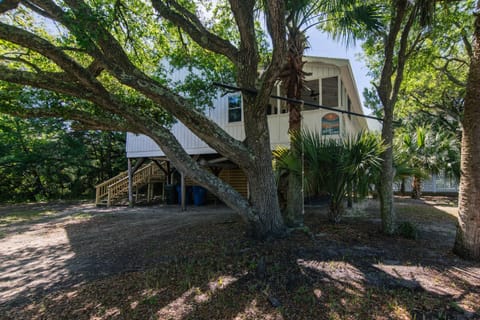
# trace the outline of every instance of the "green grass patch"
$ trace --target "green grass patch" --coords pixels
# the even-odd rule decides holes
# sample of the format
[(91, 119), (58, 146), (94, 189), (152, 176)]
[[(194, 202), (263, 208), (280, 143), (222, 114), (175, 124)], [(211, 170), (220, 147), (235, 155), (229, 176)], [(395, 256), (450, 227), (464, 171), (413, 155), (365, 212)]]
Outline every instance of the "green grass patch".
[(91, 213), (74, 213), (73, 215), (72, 213), (72, 218), (75, 219), (81, 219), (79, 220), (85, 219), (85, 220), (89, 219), (93, 217), (93, 214)]
[(55, 215), (58, 212), (54, 210), (28, 210), (22, 209), (24, 210), (12, 210), (11, 212), (5, 213), (0, 215), (0, 226), (7, 226), (12, 224), (19, 223), (28, 222)]
[(455, 209), (449, 208), (436, 207), (432, 205), (422, 204), (417, 205), (415, 204), (409, 204), (407, 205), (397, 205), (395, 209), (400, 219), (408, 220), (425, 223), (443, 221), (455, 221), (458, 219), (451, 212)]

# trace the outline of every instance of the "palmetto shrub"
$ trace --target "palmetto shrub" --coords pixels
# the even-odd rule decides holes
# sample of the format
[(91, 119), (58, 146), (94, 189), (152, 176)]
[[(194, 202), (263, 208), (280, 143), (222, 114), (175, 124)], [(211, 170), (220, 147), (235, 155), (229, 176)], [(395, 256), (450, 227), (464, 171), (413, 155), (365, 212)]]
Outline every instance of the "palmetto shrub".
[(344, 211), (344, 203), (348, 194), (359, 199), (366, 196), (369, 190), (369, 185), (374, 184), (381, 162), (380, 154), (386, 149), (379, 136), (371, 133), (362, 132), (354, 136), (339, 138), (341, 139), (322, 138), (319, 133), (306, 130), (303, 130), (294, 136), (292, 143), (296, 145), (292, 150), (283, 147), (274, 150), (275, 168), (278, 175), (286, 171), (298, 175), (302, 178), (306, 195), (310, 196), (327, 193), (329, 197), (329, 219), (333, 222), (339, 222)]

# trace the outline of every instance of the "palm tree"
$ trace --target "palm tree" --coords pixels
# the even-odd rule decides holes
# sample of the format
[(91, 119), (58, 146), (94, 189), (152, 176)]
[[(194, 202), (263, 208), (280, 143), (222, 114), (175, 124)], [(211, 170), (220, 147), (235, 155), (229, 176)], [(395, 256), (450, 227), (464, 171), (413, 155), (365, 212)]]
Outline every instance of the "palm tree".
[[(288, 52), (286, 61), (279, 77), (284, 92), (287, 98), (299, 100), (302, 98), (302, 91), (305, 87), (305, 78), (308, 74), (302, 69), (305, 63), (303, 59), (305, 51), (308, 47), (307, 30), (322, 23), (333, 22), (335, 26), (334, 32), (348, 42), (358, 36), (363, 29), (375, 30), (379, 27), (378, 15), (375, 6), (354, 0), (344, 0), (336, 2), (332, 6), (331, 1), (319, 0), (315, 1), (309, 0), (288, 0), (286, 3), (287, 15), (286, 19)], [(287, 174), (288, 186), (286, 205), (284, 212), (284, 218), (288, 226), (297, 226), (303, 224), (303, 219), (301, 215), (303, 203), (303, 195), (297, 191), (302, 188), (301, 182), (292, 175)], [(297, 103), (288, 102), (287, 106), (289, 113), (289, 131), (292, 147), (295, 134), (301, 129), (301, 106)]]
[(458, 155), (458, 149), (456, 143), (456, 137), (449, 132), (443, 131), (436, 131), (430, 126), (419, 126), (415, 128), (410, 128), (407, 126), (405, 130), (397, 135), (395, 143), (396, 151), (400, 153), (398, 158), (402, 158), (405, 165), (411, 169), (411, 176), (413, 177), (412, 186), (412, 198), (417, 199), (421, 197), (422, 180), (428, 177), (433, 173), (438, 174), (439, 172), (449, 168), (456, 167), (456, 155)]
[[(370, 185), (378, 175), (378, 170), (381, 163), (380, 155), (385, 149), (378, 136), (367, 133), (361, 133), (353, 137), (347, 137), (337, 140), (322, 138), (319, 133), (302, 130), (293, 135), (293, 148), (279, 148), (274, 153), (277, 174), (285, 170), (293, 174), (300, 180), (303, 176), (307, 194), (312, 195), (327, 193), (329, 197), (329, 219), (333, 222), (340, 222), (344, 209), (344, 203), (347, 195), (352, 189), (356, 198), (360, 199), (368, 194)], [(298, 152), (303, 153), (303, 160)]]

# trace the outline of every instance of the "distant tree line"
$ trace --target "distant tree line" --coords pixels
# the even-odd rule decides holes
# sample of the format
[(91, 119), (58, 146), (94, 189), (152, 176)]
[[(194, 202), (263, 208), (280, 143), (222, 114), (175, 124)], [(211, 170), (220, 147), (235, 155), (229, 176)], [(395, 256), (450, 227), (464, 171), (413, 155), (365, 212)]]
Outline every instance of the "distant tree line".
[(89, 198), (93, 196), (96, 184), (126, 169), (125, 146), (125, 134), (117, 132), (89, 131), (78, 131), (72, 130), (69, 123), (54, 119), (22, 119), (6, 115), (0, 115), (0, 186), (0, 202), (36, 201), (40, 200)]

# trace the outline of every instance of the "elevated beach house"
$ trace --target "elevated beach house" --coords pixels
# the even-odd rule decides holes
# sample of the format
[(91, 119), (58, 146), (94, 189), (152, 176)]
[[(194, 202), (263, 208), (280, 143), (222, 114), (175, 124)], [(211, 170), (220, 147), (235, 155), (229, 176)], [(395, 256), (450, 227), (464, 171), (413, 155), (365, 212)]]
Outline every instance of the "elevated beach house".
[[(345, 59), (314, 57), (306, 57), (305, 71), (310, 74), (305, 85), (309, 88), (303, 91), (302, 99), (306, 102), (302, 112), (303, 118), (302, 127), (320, 132), (322, 136), (337, 138), (342, 135), (351, 135), (368, 128), (365, 118), (339, 112), (343, 110), (363, 114), (360, 99), (349, 61)], [(96, 203), (110, 205), (129, 195), (130, 202), (140, 194), (145, 195), (148, 202), (157, 197), (170, 203), (177, 203), (174, 186), (183, 185), (179, 190), (187, 190), (192, 183), (188, 178), (179, 175), (157, 145), (147, 136), (128, 133), (126, 143), (126, 155), (129, 161), (130, 181), (130, 193), (128, 185), (128, 171), (97, 186), (97, 196)], [(212, 149), (181, 123), (176, 123), (172, 129), (175, 135), (186, 151), (203, 165), (210, 167), (212, 171), (243, 194), (248, 196), (248, 182), (243, 172)], [(242, 118), (242, 101), (240, 93), (232, 93), (225, 95), (218, 95), (214, 102), (214, 107), (206, 111), (208, 115), (236, 139), (242, 140), (245, 136)], [(288, 125), (288, 112), (286, 102), (281, 100), (272, 98), (268, 107), (268, 118), (272, 151), (278, 146), (289, 146)], [(173, 76), (177, 80), (185, 77), (186, 73), (181, 71)], [(279, 85), (273, 95), (285, 97)], [(308, 105), (311, 104), (331, 107), (327, 110)], [(182, 203), (188, 202), (188, 195), (185, 191)]]

